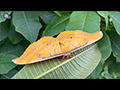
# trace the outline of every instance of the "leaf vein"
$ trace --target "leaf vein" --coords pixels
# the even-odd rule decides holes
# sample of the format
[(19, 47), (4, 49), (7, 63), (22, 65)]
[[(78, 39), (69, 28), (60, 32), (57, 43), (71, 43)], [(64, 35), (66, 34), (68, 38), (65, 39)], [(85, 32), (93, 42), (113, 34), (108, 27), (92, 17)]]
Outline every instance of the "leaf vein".
[(26, 17), (26, 16), (23, 10), (23, 14), (25, 21), (26, 25), (27, 23), (28, 32), (29, 30), (30, 39), (32, 36), (31, 37), (32, 33), (31, 35), (30, 30)]
[(54, 28), (61, 23), (70, 18), (70, 17), (71, 16), (67, 17), (56, 24), (52, 27), (49, 31)]
[(115, 19), (120, 25), (120, 22), (115, 18), (114, 17), (114, 16), (109, 13), (112, 18)]
[(83, 31), (84, 26), (87, 13), (87, 12), (86, 10), (85, 16), (83, 22), (82, 29)]

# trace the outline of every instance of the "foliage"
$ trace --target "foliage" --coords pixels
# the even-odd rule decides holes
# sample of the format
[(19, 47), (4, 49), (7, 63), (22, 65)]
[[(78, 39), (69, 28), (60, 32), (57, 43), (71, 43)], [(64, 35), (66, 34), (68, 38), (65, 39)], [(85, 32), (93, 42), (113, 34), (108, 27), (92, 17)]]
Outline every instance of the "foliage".
[[(15, 78), (20, 78), (19, 76), (21, 76), (21, 78), (77, 78), (96, 79), (115, 79), (120, 78), (120, 41), (120, 12), (118, 11), (0, 11), (0, 77), (1, 79), (6, 78), (4, 79)], [(102, 30), (104, 35), (102, 39), (97, 42), (98, 44), (98, 48), (96, 48), (96, 44), (94, 44), (85, 48), (81, 51), (82, 49), (79, 51), (72, 53), (76, 56), (74, 58), (68, 59), (61, 63), (60, 62), (61, 59), (59, 58), (52, 60), (48, 60), (44, 62), (41, 62), (29, 65), (17, 65), (11, 62), (12, 59), (20, 56), (28, 46), (29, 44), (34, 42), (42, 37), (47, 36), (53, 36), (55, 37), (61, 32), (65, 30), (82, 30), (86, 32), (92, 33)], [(1, 14), (3, 14), (6, 13), (10, 14), (11, 18), (7, 19), (3, 18)], [(85, 64), (80, 61), (86, 62), (86, 64)], [(76, 59), (78, 58), (82, 58), (80, 60)], [(96, 62), (95, 60), (94, 58), (96, 58)]]
[(24, 66), (25, 67), (21, 69), (19, 73), (18, 73), (13, 77), (11, 78), (16, 79), (20, 78), (23, 79), (27, 79), (25, 78), (29, 79), (31, 78), (38, 79), (36, 78), (51, 79), (70, 79), (85, 78), (88, 74), (92, 72), (95, 67), (96, 67), (100, 60), (101, 56), (101, 55), (98, 49), (97, 48), (96, 44), (94, 45), (92, 44), (84, 48), (84, 53), (82, 49), (79, 50), (71, 54), (75, 56), (74, 57), (63, 62), (60, 62), (60, 60), (62, 59), (58, 58), (51, 60), (49, 60), (42, 62), (37, 63)]

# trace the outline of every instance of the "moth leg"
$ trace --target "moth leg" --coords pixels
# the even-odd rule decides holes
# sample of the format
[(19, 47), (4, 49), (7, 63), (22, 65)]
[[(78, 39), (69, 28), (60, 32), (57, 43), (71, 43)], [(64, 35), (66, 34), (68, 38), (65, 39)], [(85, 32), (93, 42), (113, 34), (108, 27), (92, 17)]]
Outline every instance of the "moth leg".
[[(67, 58), (72, 58), (74, 56), (71, 54), (69, 55), (67, 55)], [(64, 56), (63, 56), (61, 61), (59, 62), (62, 62), (66, 56)]]
[(75, 55), (70, 54), (69, 57), (71, 58)]
[(59, 62), (62, 62), (66, 56), (63, 55), (63, 57), (61, 61)]
[(74, 56), (71, 54), (66, 57), (68, 58), (72, 58)]
[[(72, 56), (72, 54), (68, 55), (67, 54), (67, 58), (71, 58)], [(63, 56), (63, 59), (60, 61), (62, 62), (66, 56)]]
[(71, 57), (69, 56), (71, 55), (67, 55), (67, 58)]

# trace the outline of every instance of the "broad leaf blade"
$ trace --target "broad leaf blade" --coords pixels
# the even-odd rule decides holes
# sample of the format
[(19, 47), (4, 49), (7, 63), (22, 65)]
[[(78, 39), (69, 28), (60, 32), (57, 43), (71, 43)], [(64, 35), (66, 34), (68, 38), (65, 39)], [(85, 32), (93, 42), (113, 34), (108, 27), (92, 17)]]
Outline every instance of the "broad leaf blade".
[(70, 13), (61, 13), (61, 17), (60, 17), (57, 15), (55, 15), (45, 29), (43, 33), (42, 37), (45, 36), (53, 36), (58, 34), (64, 30), (67, 24), (69, 19)]
[(37, 12), (39, 16), (45, 23), (45, 24), (49, 24), (49, 23), (51, 20), (54, 14), (52, 11), (37, 11)]
[(10, 70), (7, 74), (2, 74), (0, 77), (0, 79), (9, 79), (13, 76), (18, 72), (16, 69), (14, 69)]
[(102, 38), (103, 39), (100, 39), (98, 43), (98, 47), (102, 55), (102, 56), (101, 60), (104, 61), (110, 56), (112, 51), (111, 46), (111, 42), (108, 35), (103, 31), (103, 35), (104, 34)]
[(86, 79), (97, 79), (102, 70), (103, 66), (102, 60), (100, 63), (99, 61), (99, 63), (95, 69), (93, 71)]
[(13, 23), (15, 26), (15, 30), (23, 35), (26, 39), (32, 43), (35, 41), (36, 41), (38, 34), (39, 31), (42, 26), (39, 21), (38, 15), (33, 11), (14, 11), (13, 16)]
[(116, 31), (107, 31), (107, 33), (109, 36), (111, 40), (111, 44), (113, 52), (113, 56), (115, 56), (119, 63), (120, 55), (120, 37), (117, 33)]
[(96, 79), (100, 76), (99, 75), (101, 72), (103, 68), (103, 65), (104, 63), (111, 54), (112, 50), (111, 47), (111, 43), (108, 35), (103, 31), (103, 35), (102, 39), (100, 39), (98, 43), (98, 47), (101, 53), (101, 61), (91, 74), (91, 75), (88, 76), (87, 79)]
[(1, 41), (6, 38), (10, 29), (10, 20), (6, 20), (5, 22), (0, 23), (0, 41)]
[(86, 47), (79, 50), (73, 53), (74, 57), (67, 60), (62, 61), (64, 62), (60, 62), (61, 60), (60, 58), (56, 58), (51, 60), (49, 60), (42, 62), (32, 64), (28, 65), (26, 65), (13, 77), (11, 78), (14, 79), (21, 79), (25, 78), (23, 79), (38, 78), (44, 78), (48, 79), (46, 78), (57, 79), (64, 79), (68, 78), (68, 79), (72, 78), (70, 79), (79, 78), (86, 78), (94, 69), (98, 64), (101, 58), (101, 55), (97, 47), (97, 44), (92, 44), (88, 46), (86, 46)]
[(100, 19), (99, 15), (96, 15), (98, 14), (92, 11), (75, 11), (71, 13), (73, 14), (70, 15), (70, 19), (66, 27), (66, 30), (80, 30), (90, 33), (92, 33), (100, 31)]
[(19, 43), (23, 38), (23, 36), (19, 33), (15, 31), (15, 28), (13, 24), (11, 24), (11, 29), (9, 31), (8, 36), (12, 43), (15, 44)]
[(60, 18), (61, 16), (61, 14), (57, 11), (52, 11), (56, 13), (54, 14), (57, 14)]
[(7, 73), (17, 65), (12, 62), (11, 63), (11, 59), (16, 58), (16, 57), (17, 56), (8, 54), (2, 53), (0, 53), (0, 74), (6, 74)]
[(112, 19), (113, 23), (118, 34), (120, 35), (120, 12), (114, 11), (109, 11), (109, 15)]
[(97, 11), (101, 16), (105, 18), (106, 25), (106, 29), (107, 29), (108, 23), (108, 11)]
[(105, 66), (109, 67), (108, 68), (108, 70), (107, 71), (111, 74), (115, 72), (120, 70), (119, 66), (120, 68), (120, 63), (116, 62), (116, 59), (112, 54), (106, 61), (104, 65)]
[[(5, 44), (0, 45), (0, 53), (12, 54), (18, 56), (20, 56), (23, 52), (25, 50), (26, 46), (23, 46), (18, 44), (14, 45), (10, 42), (9, 41), (7, 42), (3, 43)], [(25, 44), (26, 44), (26, 43), (25, 42)]]

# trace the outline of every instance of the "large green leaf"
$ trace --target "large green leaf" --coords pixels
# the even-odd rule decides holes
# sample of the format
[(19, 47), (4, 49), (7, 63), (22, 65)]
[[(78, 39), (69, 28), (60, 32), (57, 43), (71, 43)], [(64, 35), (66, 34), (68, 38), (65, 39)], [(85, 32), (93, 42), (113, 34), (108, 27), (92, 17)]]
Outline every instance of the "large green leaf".
[(18, 72), (16, 69), (14, 69), (10, 70), (7, 74), (2, 74), (0, 77), (0, 79), (9, 79), (13, 76)]
[(72, 53), (75, 56), (71, 58), (63, 61), (64, 62), (59, 62), (62, 60), (59, 58), (57, 58), (50, 60), (45, 61), (32, 64), (26, 65), (14, 76), (13, 75), (12, 79), (26, 79), (33, 78), (50, 79), (69, 79), (82, 78), (86, 78), (94, 69), (98, 64), (101, 58), (101, 54), (97, 47), (97, 44), (94, 43), (81, 49)]
[(105, 18), (106, 25), (106, 29), (107, 29), (108, 23), (108, 11), (97, 11), (101, 16)]
[(87, 78), (88, 79), (97, 79), (101, 71), (102, 71), (103, 65), (102, 60), (93, 71)]
[(57, 11), (52, 11), (56, 13), (54, 14), (57, 14), (60, 18), (61, 16), (61, 14)]
[[(120, 63), (118, 62), (116, 62), (116, 58), (111, 54), (111, 55), (106, 61), (104, 65), (104, 69), (104, 70), (101, 74), (102, 77), (108, 79), (120, 79)], [(107, 66), (107, 70), (105, 70), (105, 69)]]
[(0, 45), (0, 53), (12, 54), (18, 56), (20, 56), (22, 54), (26, 47), (23, 46), (19, 44), (14, 45), (10, 42), (5, 42), (4, 44)]
[(1, 41), (6, 38), (10, 29), (10, 22), (11, 21), (7, 20), (4, 22), (0, 23), (0, 41)]
[(118, 34), (120, 35), (120, 12), (114, 11), (109, 11), (109, 15), (112, 19), (114, 26)]
[(16, 66), (13, 62), (11, 62), (12, 59), (17, 57), (14, 55), (7, 54), (3, 53), (0, 53), (0, 74), (4, 74), (7, 73)]
[(110, 40), (108, 35), (103, 31), (103, 35), (104, 34), (102, 38), (102, 40), (101, 38), (99, 42), (98, 43), (98, 47), (102, 55), (102, 58), (101, 59), (103, 62), (110, 56), (112, 51), (111, 44)]
[(54, 14), (52, 11), (37, 11), (37, 12), (39, 16), (45, 23), (45, 24), (49, 24), (49, 23), (51, 20)]
[(108, 35), (103, 31), (103, 35), (102, 39), (100, 39), (98, 43), (98, 47), (101, 53), (101, 61), (91, 74), (92, 75), (90, 75), (86, 78), (90, 78), (97, 79), (103, 68), (103, 65), (104, 63), (111, 54), (112, 50), (111, 47), (111, 43)]
[(53, 36), (58, 34), (64, 30), (67, 24), (69, 19), (70, 13), (66, 12), (68, 13), (61, 13), (61, 17), (60, 17), (57, 15), (55, 15), (45, 29), (43, 33), (42, 37), (45, 36)]
[(104, 65), (104, 66), (108, 66), (108, 70), (110, 74), (111, 74), (119, 70), (120, 70), (120, 63), (115, 61), (117, 60), (116, 59), (112, 54), (106, 61)]
[(120, 37), (117, 33), (116, 31), (107, 31), (108, 36), (109, 35), (111, 41), (112, 51), (113, 49), (113, 54), (117, 59), (119, 63), (120, 61), (119, 62), (120, 57)]
[(24, 37), (19, 33), (15, 31), (15, 28), (13, 24), (11, 24), (11, 29), (9, 31), (8, 36), (12, 43), (15, 44), (19, 43)]
[(15, 26), (15, 30), (23, 35), (26, 39), (32, 43), (35, 41), (36, 41), (39, 31), (42, 26), (39, 21), (39, 18), (36, 12), (32, 11), (14, 11), (13, 16), (13, 23)]
[(66, 27), (66, 30), (80, 30), (90, 33), (92, 33), (100, 31), (100, 19), (99, 15), (96, 14), (98, 13), (91, 11), (73, 11), (71, 15), (70, 14), (70, 19)]

